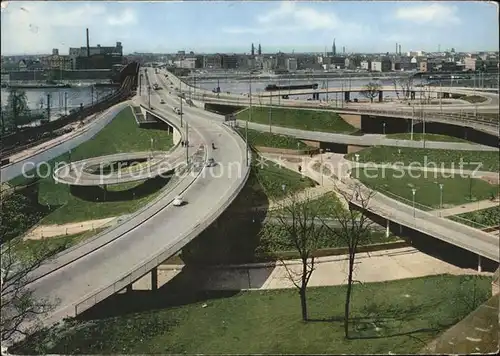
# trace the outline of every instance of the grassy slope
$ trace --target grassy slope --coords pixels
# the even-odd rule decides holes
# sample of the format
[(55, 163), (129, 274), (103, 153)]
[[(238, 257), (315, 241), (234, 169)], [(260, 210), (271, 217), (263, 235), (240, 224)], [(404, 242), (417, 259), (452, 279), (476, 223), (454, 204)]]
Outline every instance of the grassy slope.
[[(404, 166), (412, 162), (417, 162), (423, 165), (426, 161), (428, 166), (431, 163), (435, 163), (437, 167), (450, 168), (459, 169), (460, 159), (462, 157), (464, 164), (463, 169), (475, 170), (480, 163), (480, 171), (487, 171), (496, 172), (500, 171), (499, 153), (494, 151), (457, 151), (441, 149), (407, 148), (403, 148), (383, 146), (376, 146), (356, 152), (359, 156), (359, 162), (364, 162), (381, 163), (388, 162), (392, 163), (397, 162), (403, 162)], [(355, 160), (355, 153), (350, 153), (346, 155), (346, 159)]]
[[(422, 133), (413, 133), (413, 141), (421, 141), (425, 138), (426, 141), (451, 142), (469, 142), (467, 140), (451, 136), (438, 134), (427, 134), (423, 135)], [(394, 134), (389, 134), (385, 136), (390, 139), (409, 140), (411, 139), (411, 133), (396, 133)]]
[[(57, 223), (57, 224), (109, 217), (132, 212), (152, 199), (166, 183), (167, 179), (153, 179), (146, 181), (109, 186), (107, 196), (109, 201), (113, 197), (114, 201), (102, 202), (103, 192), (95, 187), (87, 188), (72, 188), (80, 193), (78, 197), (71, 193), (69, 186), (62, 184), (56, 184), (51, 176), (41, 179), (38, 183), (38, 199), (41, 204), (50, 206), (52, 212), (43, 219), (42, 223), (49, 224)], [(134, 119), (130, 108), (126, 108), (108, 125), (93, 138), (72, 150), (71, 161), (76, 161), (86, 158), (123, 152), (130, 152), (147, 151), (151, 149), (151, 138), (154, 138), (154, 150), (169, 150), (172, 146), (172, 136), (167, 131), (154, 129), (142, 129), (138, 127)], [(52, 169), (57, 162), (69, 162), (69, 153), (66, 153), (48, 162)], [(26, 183), (27, 179), (21, 176), (9, 181), (14, 185), (21, 185)], [(44, 165), (40, 171), (41, 176), (46, 175), (48, 168)]]
[(297, 354), (325, 354), (415, 353), (436, 336), (463, 318), (470, 312), (467, 302), (475, 285), (477, 298), (474, 304), (487, 300), (491, 293), (491, 278), (443, 275), (378, 283), (357, 284), (354, 288), (351, 317), (358, 319), (351, 322), (352, 340), (344, 339), (342, 319), (345, 294), (345, 286), (308, 288), (308, 301), (310, 316), (315, 322), (301, 322), (299, 300), (296, 289), (241, 292), (237, 293), (221, 292), (178, 292), (174, 289), (157, 292), (156, 297), (146, 294), (133, 300), (124, 296), (105, 302), (101, 310), (107, 312), (121, 308), (150, 310), (135, 314), (125, 313), (121, 316), (76, 323), (80, 328), (54, 329), (52, 338), (54, 342), (51, 348), (26, 347), (23, 351), (37, 354), (50, 353), (99, 353), (103, 354), (132, 353), (156, 353), (161, 354), (184, 353)]
[[(344, 133), (351, 133), (358, 130), (347, 123), (336, 113), (324, 111), (276, 108), (272, 108), (271, 124), (274, 126), (280, 126), (305, 130), (331, 132)], [(251, 122), (269, 125), (269, 108), (263, 107), (253, 107)], [(238, 120), (247, 120), (249, 117), (249, 110), (245, 110), (237, 115)]]
[[(248, 139), (250, 144), (254, 146), (259, 146), (276, 148), (291, 149), (297, 149), (298, 147), (302, 149), (309, 147), (301, 141), (292, 137), (283, 135), (275, 134), (267, 132), (262, 132), (250, 129), (248, 131)], [(243, 137), (245, 137), (245, 128), (238, 128), (238, 130)]]
[(357, 170), (353, 170), (353, 177), (357, 178), (366, 185), (376, 190), (393, 193), (389, 195), (394, 198), (393, 194), (406, 199), (406, 203), (411, 203), (412, 199), (412, 188), (416, 188), (415, 202), (430, 207), (439, 208), (440, 200), (440, 193), (438, 183), (443, 183), (443, 207), (458, 205), (463, 203), (470, 202), (469, 196), (470, 190), (472, 193), (473, 201), (487, 199), (493, 194), (498, 194), (498, 187), (490, 184), (483, 180), (475, 179), (463, 178), (457, 175), (452, 177), (427, 172), (427, 178), (424, 172), (412, 171), (413, 178), (405, 171), (404, 177), (398, 178), (402, 173), (391, 169), (369, 169), (365, 170), (361, 168)]

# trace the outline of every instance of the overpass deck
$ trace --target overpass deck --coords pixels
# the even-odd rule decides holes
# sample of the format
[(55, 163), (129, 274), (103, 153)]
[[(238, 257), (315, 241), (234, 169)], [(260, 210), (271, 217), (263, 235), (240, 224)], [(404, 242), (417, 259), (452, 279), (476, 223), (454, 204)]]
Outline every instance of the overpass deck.
[[(245, 163), (247, 154), (245, 145), (237, 133), (222, 125), (215, 125), (197, 117), (200, 109), (190, 108), (185, 110), (184, 121), (190, 127), (186, 130), (192, 147), (203, 147), (203, 153), (195, 152), (190, 156), (192, 172), (185, 176), (178, 178), (180, 182), (169, 191), (161, 194), (159, 198), (122, 224), (90, 241), (62, 254), (33, 273), (36, 279), (30, 286), (37, 297), (46, 298), (55, 297), (59, 299), (59, 303), (54, 311), (46, 318), (45, 323), (54, 322), (64, 317), (76, 315), (124, 288), (150, 271), (179, 250), (213, 222), (229, 205), (243, 187), (248, 177), (250, 169)], [(155, 112), (178, 129), (180, 125), (178, 116), (162, 108), (156, 94), (151, 97), (152, 103), (158, 108)], [(176, 208), (171, 204), (173, 197), (180, 194), (189, 204)], [(204, 162), (209, 153), (218, 163), (215, 167), (205, 167)], [(212, 152), (210, 142), (216, 142), (218, 150)], [(165, 99), (170, 102), (177, 100), (166, 95)], [(144, 98), (135, 98), (136, 102), (144, 102)]]

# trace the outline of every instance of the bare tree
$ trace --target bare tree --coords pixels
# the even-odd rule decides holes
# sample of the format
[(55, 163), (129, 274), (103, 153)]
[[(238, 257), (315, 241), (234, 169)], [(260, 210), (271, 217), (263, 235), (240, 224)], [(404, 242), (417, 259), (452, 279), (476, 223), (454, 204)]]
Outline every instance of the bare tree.
[(36, 298), (29, 286), (33, 279), (33, 271), (57, 252), (53, 249), (49, 248), (47, 244), (42, 243), (40, 248), (29, 252), (22, 248), (22, 240), (15, 238), (4, 243), (0, 246), (1, 250), (1, 303), (0, 312), (1, 316), (0, 329), (0, 339), (3, 346), (17, 340), (34, 332), (39, 328), (39, 319), (45, 315), (53, 309), (55, 303), (49, 301)]
[(295, 194), (289, 194), (273, 215), (277, 222), (278, 228), (284, 232), (287, 245), (292, 245), (297, 252), (301, 262), (301, 266), (299, 271), (293, 270), (293, 266), (285, 262), (275, 251), (282, 249), (283, 241), (280, 242), (276, 235), (272, 232), (264, 230), (262, 237), (262, 242), (265, 252), (269, 255), (274, 255), (282, 264), (286, 272), (289, 279), (298, 290), (300, 298), (302, 318), (304, 321), (308, 321), (307, 296), (306, 291), (311, 276), (315, 268), (315, 253), (318, 248), (323, 229), (323, 225), (319, 217), (318, 206), (312, 202), (311, 196), (305, 196), (302, 200)]
[(400, 78), (398, 81), (399, 85), (402, 88), (403, 96), (407, 101), (410, 98), (414, 83), (414, 79), (412, 75), (410, 75), (404, 78)]
[(394, 87), (395, 92), (398, 100), (400, 100), (399, 91), (399, 85), (398, 78), (391, 78), (391, 81)]
[(360, 94), (369, 99), (370, 99), (370, 102), (373, 102), (373, 99), (377, 96), (382, 89), (379, 83), (369, 82), (368, 84), (364, 86), (364, 90), (360, 91)]
[[(371, 232), (373, 222), (365, 215), (353, 208), (345, 209), (341, 203), (337, 206), (332, 206), (324, 221), (324, 227), (330, 234), (344, 243), (348, 250), (348, 262), (347, 285), (346, 295), (344, 309), (344, 329), (345, 337), (349, 338), (349, 320), (351, 299), (353, 284), (357, 282), (354, 278), (354, 267), (358, 246), (366, 244)], [(346, 186), (338, 186), (337, 190), (344, 200), (348, 203), (354, 202), (361, 210), (367, 209), (371, 198), (375, 193), (358, 182), (353, 182)], [(338, 221), (339, 226), (333, 228), (326, 223), (326, 218), (334, 219)]]

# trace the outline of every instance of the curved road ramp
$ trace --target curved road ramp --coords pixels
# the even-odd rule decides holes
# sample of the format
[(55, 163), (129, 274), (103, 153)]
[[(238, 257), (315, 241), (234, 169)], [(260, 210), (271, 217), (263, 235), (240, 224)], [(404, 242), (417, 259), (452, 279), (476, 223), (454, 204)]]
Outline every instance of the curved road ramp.
[(176, 154), (170, 155), (166, 152), (152, 152), (122, 153), (91, 158), (63, 165), (56, 169), (53, 175), (54, 180), (59, 183), (71, 185), (90, 186), (100, 185), (119, 184), (149, 179), (173, 171), (186, 161), (177, 149)]
[[(136, 281), (150, 272), (154, 289), (157, 281), (156, 267), (176, 253), (215, 221), (234, 200), (246, 183), (250, 170), (248, 163), (249, 154), (245, 143), (237, 133), (225, 125), (207, 120), (207, 113), (195, 107), (185, 107), (182, 125), (179, 116), (160, 103), (161, 98), (170, 105), (177, 105), (178, 98), (170, 96), (167, 90), (151, 96), (151, 105), (155, 107), (154, 115), (171, 125), (181, 134), (182, 139), (189, 142), (188, 147), (179, 147), (170, 154), (182, 156), (189, 162), (182, 177), (175, 177), (178, 181), (174, 187), (121, 224), (105, 231), (96, 237), (60, 254), (36, 270), (30, 277), (33, 281), (29, 286), (37, 298), (47, 298), (54, 302), (55, 306), (42, 322), (47, 326), (64, 318), (78, 315), (108, 297), (130, 286)], [(172, 204), (178, 194), (188, 203), (179, 207)], [(147, 105), (147, 97), (134, 97), (134, 103)], [(217, 165), (209, 167), (205, 164), (208, 158), (213, 158)], [(96, 163), (104, 158), (98, 157)], [(216, 148), (212, 150), (212, 142)]]

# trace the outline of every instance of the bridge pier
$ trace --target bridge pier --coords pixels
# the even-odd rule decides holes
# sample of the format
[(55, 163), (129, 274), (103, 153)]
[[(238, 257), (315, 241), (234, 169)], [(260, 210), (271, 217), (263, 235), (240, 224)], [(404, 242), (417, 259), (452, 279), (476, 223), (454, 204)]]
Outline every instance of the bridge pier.
[(480, 274), (482, 271), (482, 265), (481, 261), (482, 259), (480, 255), (478, 255), (478, 268), (477, 270)]
[(151, 289), (152, 291), (156, 291), (158, 288), (158, 274), (157, 267), (156, 267), (151, 270)]
[(383, 90), (379, 91), (378, 96), (378, 98), (379, 102), (383, 102), (383, 91), (381, 91)]
[(388, 238), (390, 234), (390, 220), (387, 219), (386, 224), (386, 231), (385, 235), (387, 239)]
[(410, 100), (415, 100), (416, 95), (415, 91), (411, 91), (410, 94)]
[(344, 94), (344, 99), (346, 102), (350, 101), (350, 91), (345, 91)]
[(128, 293), (133, 291), (133, 285), (132, 283), (128, 285), (127, 284), (126, 291)]

